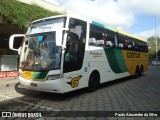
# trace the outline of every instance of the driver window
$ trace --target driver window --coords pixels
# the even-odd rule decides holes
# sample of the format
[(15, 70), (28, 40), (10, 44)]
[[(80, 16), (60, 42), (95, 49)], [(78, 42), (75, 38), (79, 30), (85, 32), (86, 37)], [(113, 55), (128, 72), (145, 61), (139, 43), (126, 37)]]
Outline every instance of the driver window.
[(65, 57), (65, 62), (77, 62), (78, 58), (76, 57), (78, 57), (77, 52), (78, 54), (78, 44), (75, 42), (69, 42), (68, 41), (67, 46)]
[(79, 51), (79, 40), (78, 36), (73, 33), (70, 33), (67, 38), (67, 42), (66, 49), (64, 57), (64, 72), (69, 72), (78, 70), (82, 67), (80, 65), (79, 54), (80, 56)]
[(86, 40), (86, 35), (87, 23), (84, 21), (77, 19), (71, 18), (69, 24), (69, 31), (76, 34), (78, 37), (80, 42), (85, 44)]

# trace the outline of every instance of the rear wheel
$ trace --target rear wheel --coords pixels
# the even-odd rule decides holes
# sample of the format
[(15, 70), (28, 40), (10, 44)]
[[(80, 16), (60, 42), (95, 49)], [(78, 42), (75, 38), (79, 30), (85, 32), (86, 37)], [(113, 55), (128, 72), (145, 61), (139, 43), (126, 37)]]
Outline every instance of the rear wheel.
[(134, 77), (137, 78), (139, 77), (140, 72), (139, 71), (139, 67), (137, 66), (136, 68)]
[(88, 90), (89, 92), (93, 92), (97, 90), (100, 84), (100, 77), (98, 72), (93, 72), (90, 76), (88, 86)]
[(139, 70), (139, 76), (142, 76), (143, 72), (143, 66), (141, 66), (141, 68)]

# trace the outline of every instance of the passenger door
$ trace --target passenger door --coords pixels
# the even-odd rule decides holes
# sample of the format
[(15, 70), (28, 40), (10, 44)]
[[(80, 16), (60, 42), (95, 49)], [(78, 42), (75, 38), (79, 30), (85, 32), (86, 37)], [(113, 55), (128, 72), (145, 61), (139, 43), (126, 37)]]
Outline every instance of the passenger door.
[(65, 89), (69, 90), (69, 92), (73, 88), (79, 87), (79, 80), (80, 80), (82, 76), (83, 70), (81, 70), (83, 62), (84, 52), (84, 48), (82, 52), (82, 47), (83, 47), (81, 43), (79, 41), (78, 37), (72, 33), (73, 34), (68, 35), (68, 41), (66, 46), (66, 50), (64, 56), (64, 58), (63, 71), (66, 85), (65, 83)]
[(66, 92), (83, 87), (84, 87), (85, 83), (83, 73), (84, 69), (83, 66), (83, 62), (85, 50), (86, 31), (87, 27), (87, 23), (78, 19), (71, 18), (70, 20), (68, 36), (67, 35), (66, 49), (64, 55), (63, 71), (64, 81), (63, 80), (64, 86), (63, 84), (64, 88), (65, 92)]

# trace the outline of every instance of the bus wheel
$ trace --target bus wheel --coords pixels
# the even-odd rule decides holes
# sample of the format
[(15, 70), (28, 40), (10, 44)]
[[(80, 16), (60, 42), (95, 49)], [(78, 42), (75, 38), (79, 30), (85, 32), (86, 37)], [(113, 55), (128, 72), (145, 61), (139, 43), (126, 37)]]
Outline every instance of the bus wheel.
[(93, 92), (97, 90), (100, 84), (100, 76), (98, 72), (92, 72), (92, 74), (90, 76), (88, 86), (88, 90), (89, 92)]
[(139, 71), (139, 77), (142, 76), (143, 72), (143, 67), (142, 65)]
[(140, 74), (139, 70), (140, 72), (138, 65), (136, 68), (134, 77), (137, 78), (139, 77), (139, 72)]

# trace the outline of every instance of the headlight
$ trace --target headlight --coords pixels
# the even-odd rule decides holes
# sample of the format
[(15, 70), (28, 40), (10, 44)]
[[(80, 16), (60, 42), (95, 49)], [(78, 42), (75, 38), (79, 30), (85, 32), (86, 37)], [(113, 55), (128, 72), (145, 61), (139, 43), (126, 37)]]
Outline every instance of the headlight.
[(60, 78), (61, 77), (60, 74), (55, 74), (57, 75), (51, 75), (47, 76), (47, 79), (45, 80), (55, 80)]

